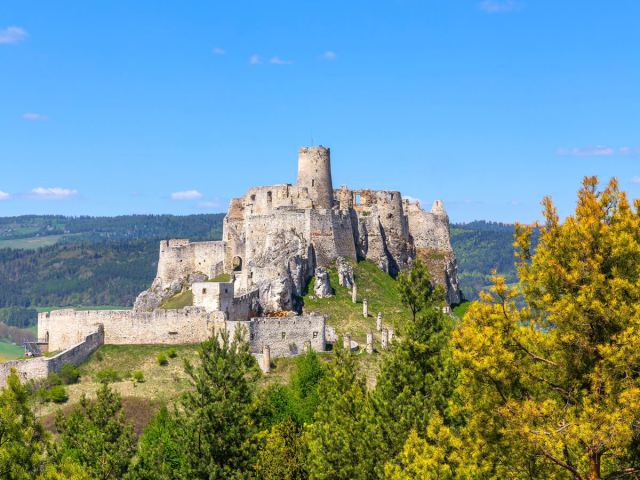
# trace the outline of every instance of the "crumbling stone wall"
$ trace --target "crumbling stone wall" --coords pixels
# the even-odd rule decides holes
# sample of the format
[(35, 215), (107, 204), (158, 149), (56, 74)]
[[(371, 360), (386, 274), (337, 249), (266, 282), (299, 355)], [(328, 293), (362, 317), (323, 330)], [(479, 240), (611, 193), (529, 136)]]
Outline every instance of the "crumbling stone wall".
[(164, 287), (175, 281), (183, 279), (195, 272), (201, 273), (212, 279), (223, 271), (225, 257), (225, 242), (218, 241), (204, 242), (193, 242), (181, 239), (161, 240), (157, 276), (153, 284)]
[(94, 332), (88, 335), (80, 342), (71, 346), (66, 350), (52, 357), (41, 357), (0, 363), (0, 388), (6, 386), (7, 379), (12, 369), (14, 369), (24, 382), (25, 381), (46, 378), (49, 373), (59, 373), (64, 364), (69, 364), (78, 365), (88, 358), (96, 349), (104, 343), (104, 333), (101, 325)]
[(305, 315), (282, 317), (258, 317), (244, 322), (227, 322), (227, 328), (232, 336), (236, 329), (244, 328), (245, 334), (249, 334), (249, 340), (253, 352), (257, 353), (262, 352), (263, 345), (269, 345), (272, 357), (292, 356), (302, 353), (306, 342), (315, 351), (325, 351), (325, 319), (322, 315), (310, 314)]

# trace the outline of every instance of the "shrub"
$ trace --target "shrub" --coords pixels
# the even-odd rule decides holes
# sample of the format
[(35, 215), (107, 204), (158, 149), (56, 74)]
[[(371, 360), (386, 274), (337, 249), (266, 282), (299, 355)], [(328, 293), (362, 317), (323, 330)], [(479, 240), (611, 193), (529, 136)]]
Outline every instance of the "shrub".
[(103, 356), (102, 352), (98, 351), (97, 353), (96, 351), (95, 357), (97, 361), (102, 362), (104, 357)]
[(51, 401), (55, 403), (65, 403), (68, 399), (68, 395), (65, 389), (62, 385), (57, 385), (50, 388), (47, 393), (47, 398)]
[(55, 373), (52, 372), (48, 374), (48, 375), (45, 383), (46, 387), (50, 387), (62, 385), (63, 383), (61, 376)]
[(168, 349), (167, 354), (169, 358), (175, 358), (177, 357), (177, 353), (175, 347), (174, 349), (173, 347)]
[(60, 372), (60, 377), (63, 383), (67, 385), (74, 384), (78, 382), (80, 375), (79, 369), (75, 366), (71, 364), (64, 364)]
[(120, 374), (116, 370), (112, 368), (107, 368), (97, 372), (95, 376), (97, 381), (101, 383), (111, 383), (119, 381), (121, 378)]
[(143, 383), (144, 381), (144, 375), (142, 371), (135, 371), (133, 374), (133, 379), (138, 383)]
[(157, 357), (157, 361), (160, 366), (166, 366), (168, 363), (167, 357), (164, 353), (160, 353)]

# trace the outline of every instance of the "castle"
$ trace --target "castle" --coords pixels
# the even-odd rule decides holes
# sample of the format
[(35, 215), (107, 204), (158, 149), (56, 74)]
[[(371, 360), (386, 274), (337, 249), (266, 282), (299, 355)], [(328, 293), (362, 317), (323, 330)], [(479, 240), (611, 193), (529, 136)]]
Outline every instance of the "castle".
[[(435, 280), (445, 287), (447, 304), (460, 303), (456, 261), (450, 242), (448, 217), (440, 201), (435, 201), (430, 212), (424, 211), (418, 203), (403, 199), (399, 191), (350, 190), (346, 187), (333, 188), (329, 148), (319, 146), (299, 148), (297, 183), (250, 188), (243, 197), (232, 200), (225, 218), (222, 241), (192, 242), (185, 240), (161, 241), (157, 274), (150, 288), (139, 295), (132, 310), (80, 311), (69, 309), (40, 314), (38, 320), (38, 339), (43, 350), (64, 352), (76, 361), (94, 350), (100, 344), (173, 344), (198, 343), (223, 330), (233, 331), (242, 326), (263, 369), (269, 369), (270, 356), (292, 356), (307, 348), (322, 351), (335, 335), (325, 327), (325, 317), (304, 310), (301, 300), (311, 276), (327, 278), (325, 267), (367, 259), (392, 276), (409, 267), (417, 256), (426, 261)], [(192, 304), (178, 309), (163, 308), (168, 300), (183, 294), (189, 294)], [(39, 372), (57, 368), (61, 362), (49, 359), (40, 361)], [(15, 364), (25, 377), (33, 376), (32, 367)]]

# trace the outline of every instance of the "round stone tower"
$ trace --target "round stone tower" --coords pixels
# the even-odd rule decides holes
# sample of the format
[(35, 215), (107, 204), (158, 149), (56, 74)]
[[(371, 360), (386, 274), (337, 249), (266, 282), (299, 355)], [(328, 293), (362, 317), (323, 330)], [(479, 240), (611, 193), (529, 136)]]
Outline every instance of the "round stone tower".
[(307, 187), (311, 198), (315, 207), (320, 208), (332, 208), (333, 204), (333, 190), (331, 173), (330, 154), (330, 149), (322, 146), (315, 147), (300, 147), (298, 153), (298, 171), (297, 186)]

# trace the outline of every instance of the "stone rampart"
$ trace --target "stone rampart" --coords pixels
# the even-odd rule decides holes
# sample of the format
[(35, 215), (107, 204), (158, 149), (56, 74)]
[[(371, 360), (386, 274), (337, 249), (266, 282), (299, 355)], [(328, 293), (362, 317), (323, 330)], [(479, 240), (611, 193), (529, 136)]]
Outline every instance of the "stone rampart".
[(104, 332), (101, 326), (98, 326), (97, 330), (87, 335), (83, 341), (71, 346), (66, 350), (52, 357), (38, 357), (29, 359), (9, 361), (9, 362), (0, 363), (0, 388), (5, 386), (8, 377), (12, 369), (15, 369), (20, 378), (24, 381), (46, 378), (49, 373), (59, 373), (64, 364), (69, 364), (78, 365), (88, 358), (88, 356), (104, 343)]
[(221, 241), (193, 242), (186, 240), (173, 240), (161, 241), (156, 282), (165, 287), (175, 280), (181, 280), (196, 272), (202, 273), (211, 279), (220, 273), (220, 263), (224, 265), (225, 257), (225, 242)]
[(280, 317), (261, 317), (253, 318), (249, 321), (227, 322), (227, 329), (232, 336), (236, 329), (243, 328), (249, 335), (249, 340), (253, 352), (257, 353), (262, 352), (263, 346), (269, 345), (272, 357), (292, 356), (302, 353), (306, 342), (308, 342), (312, 349), (319, 352), (325, 350), (325, 319), (323, 315), (309, 314), (300, 316)]
[(214, 332), (224, 327), (225, 316), (224, 312), (207, 312), (204, 308), (194, 307), (187, 307), (180, 310), (164, 310), (160, 309), (150, 312), (140, 312), (124, 310), (80, 311), (67, 309), (38, 314), (38, 335), (40, 340), (49, 342), (49, 351), (63, 350), (79, 342), (96, 329), (98, 324), (104, 325), (104, 343), (109, 344), (192, 344), (199, 343), (210, 337)]

